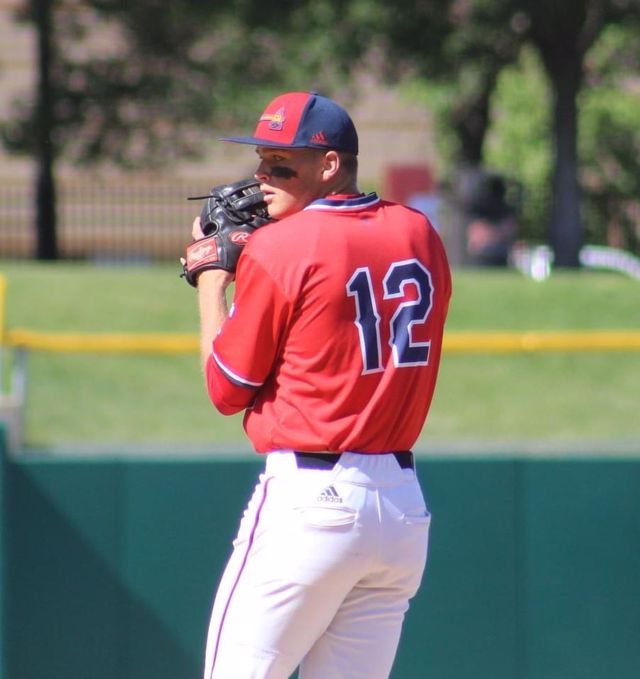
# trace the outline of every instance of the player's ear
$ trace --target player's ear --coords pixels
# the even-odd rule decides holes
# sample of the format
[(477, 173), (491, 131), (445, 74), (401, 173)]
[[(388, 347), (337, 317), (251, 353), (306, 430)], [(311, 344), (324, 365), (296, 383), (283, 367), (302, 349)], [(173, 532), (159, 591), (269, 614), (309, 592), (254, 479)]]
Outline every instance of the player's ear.
[(336, 177), (340, 169), (341, 161), (339, 154), (333, 150), (326, 151), (323, 156), (323, 178), (326, 182)]

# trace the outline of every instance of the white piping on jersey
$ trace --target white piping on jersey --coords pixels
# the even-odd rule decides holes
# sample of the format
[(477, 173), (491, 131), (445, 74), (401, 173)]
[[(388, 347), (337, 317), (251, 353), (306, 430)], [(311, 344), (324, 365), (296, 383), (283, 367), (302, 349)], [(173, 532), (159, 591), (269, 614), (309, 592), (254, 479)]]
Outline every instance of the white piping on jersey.
[(337, 211), (358, 210), (373, 206), (380, 202), (380, 199), (374, 191), (369, 194), (340, 200), (325, 198), (318, 199), (306, 206), (303, 210)]
[(215, 361), (219, 367), (231, 381), (238, 383), (238, 384), (254, 388), (262, 387), (263, 382), (253, 382), (246, 379), (238, 375), (226, 366), (222, 362), (215, 352), (216, 351), (212, 351), (212, 355)]

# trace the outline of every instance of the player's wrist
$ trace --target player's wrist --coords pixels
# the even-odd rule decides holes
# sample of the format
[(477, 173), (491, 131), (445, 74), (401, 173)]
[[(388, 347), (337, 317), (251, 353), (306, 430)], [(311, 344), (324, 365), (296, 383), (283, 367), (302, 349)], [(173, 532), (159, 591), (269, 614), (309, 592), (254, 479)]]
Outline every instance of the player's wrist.
[(208, 289), (212, 290), (217, 289), (225, 290), (235, 278), (235, 274), (222, 269), (208, 269), (199, 273), (197, 277), (197, 286), (199, 290)]

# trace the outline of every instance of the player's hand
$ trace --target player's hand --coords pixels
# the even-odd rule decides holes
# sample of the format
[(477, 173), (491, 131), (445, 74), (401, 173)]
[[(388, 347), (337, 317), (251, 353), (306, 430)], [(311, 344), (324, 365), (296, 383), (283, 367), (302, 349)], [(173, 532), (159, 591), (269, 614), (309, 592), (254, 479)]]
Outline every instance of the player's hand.
[(191, 286), (197, 287), (198, 279), (202, 272), (211, 269), (223, 269), (234, 275), (238, 260), (246, 244), (255, 230), (270, 222), (263, 194), (259, 190), (259, 183), (254, 179), (247, 179), (231, 184), (214, 187), (207, 198), (199, 216), (195, 218), (192, 227), (192, 242), (187, 247), (182, 262), (182, 275)]
[[(219, 288), (225, 290), (234, 279), (235, 274), (224, 269), (214, 268), (204, 270), (198, 274), (198, 287)], [(207, 237), (202, 230), (202, 224), (201, 217), (197, 216), (194, 220), (192, 226), (192, 237), (195, 242)], [(187, 261), (181, 257), (181, 263), (184, 267)]]
[(205, 235), (202, 230), (202, 226), (201, 217), (197, 216), (194, 220), (192, 227), (192, 237), (194, 241), (199, 240), (205, 237)]

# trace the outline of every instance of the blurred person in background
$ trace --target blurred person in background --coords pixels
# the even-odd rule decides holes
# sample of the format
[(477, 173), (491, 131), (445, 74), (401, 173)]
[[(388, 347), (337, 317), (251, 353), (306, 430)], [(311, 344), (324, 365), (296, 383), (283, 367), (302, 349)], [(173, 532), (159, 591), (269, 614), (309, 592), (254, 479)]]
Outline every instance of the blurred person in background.
[(518, 234), (518, 225), (514, 208), (507, 201), (507, 189), (505, 181), (500, 175), (488, 174), (481, 178), (467, 208), (469, 219), (466, 230), (466, 239), (468, 260), (471, 265), (480, 266), (508, 266), (509, 254)]

